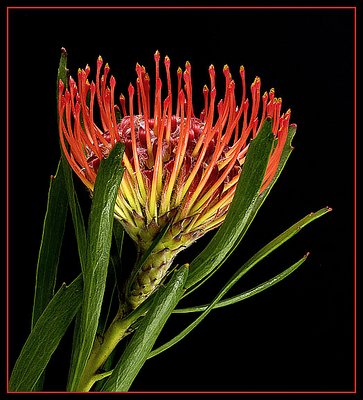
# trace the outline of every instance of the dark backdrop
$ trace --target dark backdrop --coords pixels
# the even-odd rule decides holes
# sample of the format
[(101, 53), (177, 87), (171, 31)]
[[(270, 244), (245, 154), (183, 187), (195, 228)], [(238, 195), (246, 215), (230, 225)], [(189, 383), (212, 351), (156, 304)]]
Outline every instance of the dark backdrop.
[[(351, 390), (353, 386), (353, 10), (21, 10), (10, 10), (10, 217), (10, 353), (12, 365), (29, 332), (36, 263), (50, 175), (55, 173), (59, 155), (55, 105), (55, 81), (61, 46), (68, 50), (71, 74), (76, 75), (77, 69), (89, 63), (94, 72), (98, 54), (109, 63), (117, 81), (117, 90), (126, 93), (128, 82), (135, 79), (134, 65), (137, 61), (145, 65), (153, 77), (153, 55), (156, 49), (170, 57), (173, 71), (188, 60), (192, 63), (193, 87), (196, 109), (201, 109), (203, 84), (208, 82), (208, 65), (214, 63), (219, 82), (223, 82), (222, 67), (227, 62), (239, 86), (238, 67), (244, 64), (249, 85), (256, 75), (261, 76), (263, 91), (275, 87), (278, 96), (283, 97), (283, 109), (292, 108), (292, 119), (298, 126), (294, 144), (295, 149), (283, 173), (241, 245), (222, 271), (188, 303), (195, 304), (209, 301), (237, 267), (262, 246), (307, 213), (328, 205), (335, 210), (308, 227), (242, 280), (234, 292), (239, 292), (277, 273), (310, 251), (310, 258), (295, 274), (271, 289), (237, 305), (215, 311), (187, 338), (167, 352), (147, 362), (133, 386), (135, 390)], [(69, 359), (69, 333), (51, 363), (46, 389), (62, 390)], [(60, 266), (60, 280), (71, 281), (79, 272), (72, 229), (69, 223)], [(174, 315), (163, 333), (161, 342), (177, 333), (192, 317)], [(180, 262), (190, 260), (208, 241), (209, 235), (180, 257)], [(88, 196), (81, 185), (77, 185), (85, 210), (89, 204)]]

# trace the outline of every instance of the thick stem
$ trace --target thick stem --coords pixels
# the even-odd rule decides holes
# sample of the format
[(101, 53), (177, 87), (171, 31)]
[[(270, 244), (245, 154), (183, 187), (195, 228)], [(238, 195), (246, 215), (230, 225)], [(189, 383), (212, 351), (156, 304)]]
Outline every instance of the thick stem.
[(102, 377), (98, 371), (102, 366), (110, 355), (116, 346), (127, 334), (127, 330), (134, 321), (134, 318), (128, 318), (122, 319), (123, 312), (119, 311), (103, 337), (96, 337), (91, 354), (76, 390), (79, 392), (86, 392), (90, 390), (94, 383)]
[[(126, 300), (134, 310), (141, 305), (157, 288), (165, 277), (178, 253), (193, 243), (201, 235), (201, 231), (190, 232), (183, 232), (183, 220), (172, 225), (172, 226), (159, 241), (153, 249), (151, 253), (143, 263), (141, 268), (138, 272), (136, 277), (131, 284), (131, 290), (126, 295)], [(146, 251), (151, 245), (151, 243), (145, 243), (141, 252)]]
[(161, 250), (157, 249), (147, 258), (133, 283), (129, 294), (126, 301), (131, 305), (132, 309), (135, 309), (149, 297), (160, 284), (172, 264), (175, 257), (175, 251), (173, 251), (168, 248), (162, 248)]

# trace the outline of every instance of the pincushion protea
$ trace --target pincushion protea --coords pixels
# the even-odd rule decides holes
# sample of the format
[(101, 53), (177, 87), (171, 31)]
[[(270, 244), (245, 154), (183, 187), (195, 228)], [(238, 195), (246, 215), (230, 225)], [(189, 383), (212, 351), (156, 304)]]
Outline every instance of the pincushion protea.
[[(115, 104), (115, 78), (109, 75), (109, 65), (105, 65), (101, 76), (102, 58), (98, 58), (95, 82), (89, 82), (90, 66), (78, 70), (77, 84), (70, 76), (67, 90), (59, 80), (59, 99), (58, 103), (60, 139), (64, 153), (70, 165), (85, 185), (92, 191), (101, 159), (107, 157), (114, 144), (119, 141), (125, 144), (123, 163), (125, 169), (115, 207), (115, 216), (136, 243), (140, 256), (147, 250), (160, 231), (167, 225), (166, 232), (146, 260), (132, 283), (127, 300), (134, 309), (159, 285), (177, 254), (207, 232), (221, 225), (231, 204), (249, 145), (249, 141), (256, 136), (267, 118), (272, 118), (272, 129), (277, 141), (271, 154), (263, 182), (261, 192), (269, 185), (277, 169), (287, 136), (290, 116), (290, 110), (281, 115), (281, 98), (276, 98), (273, 89), (260, 95), (261, 81), (257, 76), (251, 86), (251, 105), (247, 96), (244, 67), (240, 68), (239, 72), (242, 85), (242, 98), (238, 105), (235, 96), (235, 84), (227, 65), (223, 68), (225, 87), (223, 99), (216, 103), (215, 71), (213, 65), (209, 66), (210, 87), (203, 87), (204, 107), (199, 118), (195, 116), (192, 97), (191, 65), (187, 61), (184, 72), (179, 68), (177, 72), (177, 93), (173, 97), (170, 69), (170, 59), (166, 56), (164, 60), (166, 75), (166, 97), (162, 101), (162, 81), (160, 77), (160, 55), (157, 51), (154, 56), (155, 62), (155, 95), (151, 98), (150, 78), (144, 67), (136, 64), (137, 79), (135, 87), (130, 83), (128, 90), (128, 102), (121, 93), (119, 99), (120, 107)], [(99, 115), (94, 114), (95, 101), (98, 105)]]

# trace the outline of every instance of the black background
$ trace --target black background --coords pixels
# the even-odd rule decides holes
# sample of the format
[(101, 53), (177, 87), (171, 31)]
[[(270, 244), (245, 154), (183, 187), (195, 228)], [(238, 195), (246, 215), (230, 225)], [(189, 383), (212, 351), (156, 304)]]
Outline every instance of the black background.
[[(239, 86), (238, 67), (244, 64), (249, 85), (257, 74), (261, 77), (263, 91), (274, 87), (283, 100), (283, 109), (292, 108), (292, 121), (299, 126), (293, 143), (295, 149), (284, 171), (239, 248), (220, 272), (185, 304), (197, 304), (210, 301), (232, 273), (257, 250), (307, 213), (329, 205), (334, 211), (309, 226), (244, 278), (233, 293), (237, 293), (271, 277), (310, 251), (310, 258), (296, 273), (266, 292), (228, 308), (216, 310), (184, 340), (170, 350), (147, 362), (133, 385), (132, 390), (220, 390), (233, 391), (314, 390), (340, 391), (353, 389), (353, 70), (353, 10), (256, 10), (19, 10), (9, 11), (10, 119), (10, 354), (12, 366), (29, 332), (36, 263), (50, 175), (54, 174), (59, 156), (55, 106), (55, 81), (61, 46), (68, 50), (71, 75), (76, 76), (77, 69), (89, 63), (94, 73), (98, 54), (108, 63), (117, 81), (116, 91), (127, 93), (128, 82), (136, 80), (134, 68), (137, 61), (146, 66), (152, 77), (154, 72), (153, 53), (158, 49), (162, 56), (169, 55), (173, 71), (189, 60), (192, 66), (193, 90), (196, 111), (202, 108), (202, 87), (208, 80), (208, 66), (213, 62), (219, 83), (224, 83), (222, 68), (227, 62)], [(45, 389), (63, 390), (68, 366), (70, 333), (52, 360)], [(58, 278), (69, 282), (80, 272), (69, 220)], [(172, 316), (160, 339), (160, 343), (178, 333), (193, 316)], [(180, 256), (179, 262), (190, 260), (208, 242), (209, 235)], [(81, 185), (76, 185), (86, 211), (89, 204), (88, 195)]]

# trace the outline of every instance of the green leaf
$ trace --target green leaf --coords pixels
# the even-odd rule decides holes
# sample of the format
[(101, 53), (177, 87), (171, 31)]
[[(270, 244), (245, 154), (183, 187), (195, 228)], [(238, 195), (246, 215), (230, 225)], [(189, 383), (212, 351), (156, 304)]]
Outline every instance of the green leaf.
[[(62, 159), (61, 165), (62, 167), (60, 171), (62, 172), (67, 191), (68, 199), (75, 231), (79, 256), (82, 270), (83, 272), (86, 260), (86, 245), (87, 241), (86, 237), (86, 233), (83, 216), (73, 184), (72, 171), (71, 167), (70, 167), (66, 158), (63, 153), (61, 145), (60, 148)], [(57, 76), (57, 84), (56, 93), (57, 103), (58, 105), (59, 89), (58, 84), (61, 79), (66, 89), (68, 85), (67, 51), (62, 47)], [(57, 112), (57, 117), (59, 120), (59, 116)]]
[(68, 163), (68, 162), (61, 149), (62, 153), (62, 170), (67, 191), (69, 205), (71, 213), (77, 244), (78, 253), (82, 271), (84, 271), (86, 262), (87, 236), (82, 212), (74, 186), (72, 175), (72, 170)]
[(116, 310), (120, 305), (123, 285), (122, 282), (122, 263), (121, 256), (123, 243), (124, 233), (123, 227), (116, 218), (114, 218), (113, 225), (113, 241), (111, 245), (110, 256), (110, 263), (107, 275), (105, 293), (101, 313), (98, 326), (98, 334), (103, 336), (108, 325), (109, 319), (111, 315), (111, 311), (116, 307)]
[(81, 304), (82, 296), (82, 277), (78, 276), (69, 286), (63, 285), (54, 296), (44, 311), (35, 324), (26, 342), (23, 347), (14, 367), (10, 380), (9, 387), (9, 391), (32, 391), (36, 383), (45, 369), (51, 357), (54, 352)]
[(143, 320), (138, 329), (134, 334), (123, 354), (113, 371), (112, 375), (108, 378), (101, 391), (118, 392), (123, 392), (128, 391), (133, 381), (145, 362), (151, 349), (165, 324), (181, 297), (183, 292), (188, 272), (188, 266), (182, 266), (173, 276), (166, 286), (161, 286), (156, 293), (152, 305)]
[(84, 291), (78, 348), (75, 359), (74, 375), (70, 381), (69, 387), (71, 391), (75, 391), (80, 378), (84, 369), (92, 348), (96, 333), (104, 294), (106, 280), (109, 261), (114, 213), (114, 207), (122, 177), (123, 171), (121, 164), (124, 149), (124, 145), (117, 142), (107, 158), (101, 161), (95, 184), (94, 193), (89, 220), (87, 242), (87, 262), (86, 267), (83, 272), (84, 278)]
[[(82, 273), (84, 273), (86, 266), (87, 238), (83, 215), (73, 183), (72, 171), (61, 147), (62, 159), (62, 169), (67, 191), (68, 201), (71, 213), (76, 239), (78, 252)], [(80, 323), (81, 315), (78, 314), (76, 320), (73, 337), (71, 358), (67, 388), (68, 390), (70, 381), (74, 375), (76, 366), (77, 365), (76, 360), (78, 356), (78, 352), (77, 348), (80, 338)]]
[[(35, 288), (33, 305), (32, 320), (31, 326), (32, 328), (54, 295), (54, 291), (56, 284), (59, 259), (63, 238), (68, 208), (68, 200), (63, 178), (61, 160), (57, 168), (56, 175), (51, 178), (48, 195), (47, 208), (43, 225), (42, 237), (38, 257)], [(43, 385), (43, 378), (37, 382), (35, 390), (40, 391)]]
[[(308, 253), (298, 261), (288, 268), (279, 274), (268, 280), (258, 285), (253, 288), (243, 292), (230, 298), (223, 300), (215, 304), (214, 309), (232, 305), (244, 300), (264, 291), (265, 290), (270, 288), (283, 280), (292, 273), (305, 262), (309, 254)], [(209, 304), (205, 304), (207, 305), (202, 305), (189, 307), (185, 308), (175, 309), (173, 313), (183, 313), (181, 314), (187, 313), (200, 312), (204, 311), (208, 308)]]
[(295, 135), (296, 131), (296, 125), (291, 125), (288, 130), (288, 134), (285, 145), (280, 158), (279, 165), (275, 174), (271, 182), (261, 195), (257, 198), (253, 206), (253, 210), (250, 214), (248, 222), (242, 232), (242, 236), (247, 231), (258, 211), (266, 199), (270, 192), (272, 188), (276, 182), (285, 166), (293, 150), (293, 148), (291, 144), (292, 140)]
[(48, 196), (47, 208), (43, 226), (42, 238), (38, 257), (34, 300), (32, 318), (32, 328), (53, 296), (56, 283), (57, 271), (64, 232), (68, 206), (67, 196), (61, 171), (61, 160), (58, 165), (57, 171), (55, 176), (51, 178)]
[[(60, 172), (62, 173), (67, 193), (69, 206), (70, 208), (77, 244), (79, 258), (82, 271), (84, 271), (86, 263), (86, 256), (87, 242), (86, 231), (82, 212), (74, 186), (73, 182), (72, 171), (64, 154), (61, 145), (60, 147), (61, 155), (62, 159)], [(57, 84), (56, 93), (57, 103), (58, 105), (59, 87), (59, 82), (61, 79), (66, 89), (68, 85), (67, 51), (62, 47), (57, 76)], [(69, 376), (73, 376), (75, 363), (73, 362), (76, 354), (75, 346), (77, 345), (79, 336), (80, 315), (77, 315), (73, 338), (71, 361), (69, 373)], [(59, 116), (57, 112), (57, 117), (59, 120)]]
[(124, 235), (124, 230), (120, 222), (114, 217), (113, 226), (113, 242), (111, 246), (110, 257), (110, 264), (106, 281), (106, 286), (104, 300), (99, 321), (98, 332), (103, 336), (108, 325), (109, 319), (111, 315), (111, 311), (115, 308), (119, 307), (123, 289), (122, 270), (122, 261), (121, 259)]
[(122, 291), (123, 283), (123, 275), (122, 254), (123, 245), (124, 237), (124, 230), (121, 224), (118, 220), (114, 219), (113, 230), (113, 234), (116, 251), (111, 253), (111, 259), (114, 270), (118, 295), (119, 299)]
[(190, 288), (219, 267), (228, 257), (234, 250), (242, 238), (242, 232), (250, 217), (254, 203), (257, 200), (272, 148), (273, 140), (272, 125), (271, 120), (266, 120), (256, 138), (251, 142), (239, 180), (233, 200), (224, 222), (207, 246), (190, 264), (190, 271), (187, 283), (185, 288)]
[[(61, 161), (58, 166), (54, 184), (49, 188), (46, 218), (44, 222), (42, 240), (38, 258), (36, 277), (36, 283), (33, 307), (32, 322), (32, 327), (53, 295), (56, 282), (59, 255), (64, 231), (68, 204), (65, 195)], [(57, 78), (56, 100), (58, 105), (58, 86), (59, 80), (62, 80), (65, 86), (67, 86), (67, 74), (68, 72), (66, 68), (67, 56), (65, 49), (62, 49)], [(43, 383), (43, 376), (37, 384), (35, 390), (41, 391)], [(61, 242), (57, 242), (57, 235)], [(55, 214), (59, 211), (59, 215)]]
[(67, 391), (69, 391), (70, 385), (72, 381), (75, 371), (76, 366), (76, 362), (78, 355), (78, 346), (80, 339), (81, 314), (81, 306), (76, 314), (73, 332), (72, 343), (72, 347), (70, 360), (70, 364), (68, 372), (67, 387)]
[[(250, 206), (245, 214), (240, 214), (245, 216), (244, 220), (240, 222), (238, 229), (239, 232), (235, 232), (231, 241), (226, 243), (226, 258), (231, 254), (238, 245), (244, 236), (256, 215), (281, 173), (293, 149), (291, 145), (292, 140), (296, 132), (296, 125), (291, 125), (288, 130), (288, 135), (286, 141), (280, 160), (279, 165), (274, 177), (271, 182), (261, 195), (260, 194), (252, 200)], [(215, 259), (213, 263), (208, 268), (201, 267), (206, 264), (203, 259), (209, 260), (208, 253), (213, 251), (212, 242), (210, 242), (206, 249), (191, 263), (191, 270), (187, 285), (188, 290), (185, 295), (189, 294), (208, 280), (219, 268), (225, 260), (221, 257), (218, 264)], [(232, 207), (239, 209), (242, 206), (237, 199), (238, 195), (243, 193), (241, 186), (242, 175), (241, 175), (232, 204), (228, 213), (225, 221), (215, 235), (217, 241), (220, 235), (219, 231), (227, 229), (226, 224), (227, 219), (232, 220), (228, 216), (231, 212)], [(265, 136), (267, 127), (265, 122), (260, 132), (257, 136), (255, 140), (264, 132)], [(193, 266), (195, 262), (197, 265), (197, 272)], [(247, 162), (251, 149), (249, 149), (246, 161)], [(251, 159), (251, 168), (253, 168), (254, 161)]]
[(57, 97), (57, 104), (58, 102), (58, 84), (61, 79), (66, 88), (68, 83), (67, 80), (68, 75), (67, 62), (67, 53), (65, 49), (61, 47), (61, 54), (57, 75), (57, 85), (56, 89)]
[(124, 230), (120, 222), (119, 221), (115, 219), (114, 221), (113, 228), (113, 233), (116, 245), (118, 258), (121, 259), (122, 251), (124, 236)]
[(239, 280), (243, 276), (260, 261), (288, 240), (297, 233), (305, 226), (330, 211), (330, 208), (326, 207), (314, 213), (312, 213), (303, 218), (265, 246), (253, 256), (231, 277), (227, 283), (221, 290), (215, 298), (201, 315), (179, 334), (175, 337), (150, 353), (150, 358), (166, 350), (181, 340), (189, 334), (209, 313), (222, 298)]

